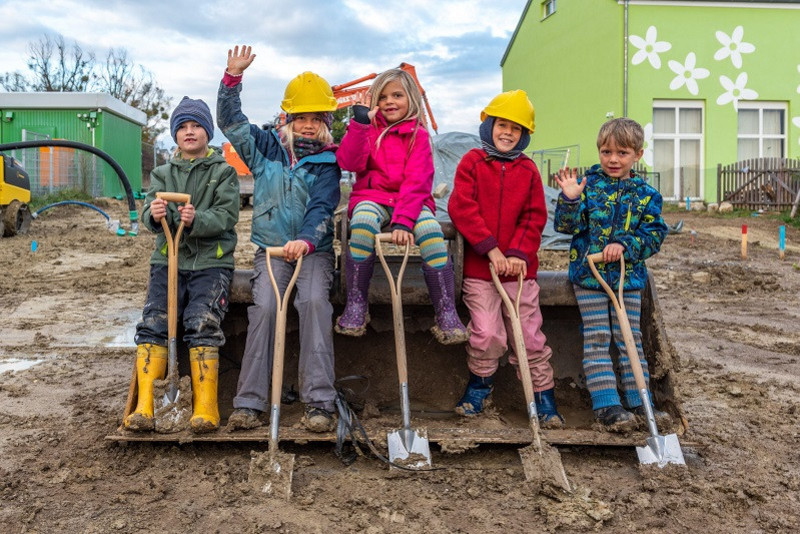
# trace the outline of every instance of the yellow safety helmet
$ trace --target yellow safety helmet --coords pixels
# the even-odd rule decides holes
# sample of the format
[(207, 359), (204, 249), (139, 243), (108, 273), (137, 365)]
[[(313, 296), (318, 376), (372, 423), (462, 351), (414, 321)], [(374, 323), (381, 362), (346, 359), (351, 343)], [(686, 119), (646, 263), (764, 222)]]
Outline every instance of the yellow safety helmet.
[(480, 117), (482, 123), (489, 116), (503, 118), (517, 123), (528, 129), (531, 134), (535, 129), (535, 110), (525, 91), (521, 90), (511, 90), (495, 96), (481, 113)]
[(280, 107), (287, 113), (294, 114), (312, 112), (331, 112), (337, 110), (337, 103), (330, 86), (324, 78), (310, 71), (305, 71), (289, 82), (285, 90), (284, 97)]

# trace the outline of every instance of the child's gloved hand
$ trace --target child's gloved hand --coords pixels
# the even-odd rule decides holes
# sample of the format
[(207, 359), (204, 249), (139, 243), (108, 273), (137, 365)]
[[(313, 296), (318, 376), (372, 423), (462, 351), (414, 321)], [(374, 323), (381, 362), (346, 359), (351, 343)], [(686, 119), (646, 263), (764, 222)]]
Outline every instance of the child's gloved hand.
[(284, 254), (284, 260), (287, 262), (292, 262), (303, 256), (307, 253), (309, 248), (307, 243), (302, 240), (294, 240), (286, 243), (283, 248)]
[(576, 168), (569, 169), (565, 168), (559, 170), (558, 174), (555, 177), (556, 181), (561, 189), (564, 196), (569, 200), (575, 200), (579, 199), (586, 185), (586, 180), (584, 179), (578, 182), (578, 174)]
[(251, 54), (251, 46), (242, 45), (241, 52), (238, 45), (232, 50), (228, 49), (227, 72), (234, 76), (239, 76), (248, 68), (255, 58), (256, 54)]
[(152, 218), (156, 223), (160, 224), (161, 220), (166, 216), (167, 210), (167, 202), (160, 198), (156, 198), (151, 202), (150, 207), (150, 214)]

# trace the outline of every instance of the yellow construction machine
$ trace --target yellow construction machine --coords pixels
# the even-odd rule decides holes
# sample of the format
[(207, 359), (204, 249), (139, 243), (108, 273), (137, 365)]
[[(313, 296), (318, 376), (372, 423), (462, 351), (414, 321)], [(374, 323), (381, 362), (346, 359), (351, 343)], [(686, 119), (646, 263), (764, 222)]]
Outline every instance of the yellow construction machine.
[(26, 233), (30, 225), (31, 216), (28, 206), (31, 197), (30, 188), (30, 180), (28, 175), (14, 158), (0, 153), (2, 161), (0, 168), (0, 236), (12, 236)]

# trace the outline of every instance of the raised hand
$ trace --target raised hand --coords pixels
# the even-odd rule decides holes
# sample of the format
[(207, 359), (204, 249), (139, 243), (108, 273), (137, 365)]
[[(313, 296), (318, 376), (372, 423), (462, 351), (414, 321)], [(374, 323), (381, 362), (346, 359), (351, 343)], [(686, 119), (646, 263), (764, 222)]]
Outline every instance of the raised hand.
[(576, 168), (568, 169), (567, 167), (559, 170), (555, 178), (565, 197), (571, 200), (576, 200), (581, 196), (586, 184), (586, 180), (585, 178), (579, 183), (577, 179), (578, 175)]
[(241, 75), (250, 65), (257, 55), (251, 53), (251, 46), (241, 45), (241, 51), (238, 45), (232, 50), (228, 49), (227, 72), (232, 75), (237, 76)]

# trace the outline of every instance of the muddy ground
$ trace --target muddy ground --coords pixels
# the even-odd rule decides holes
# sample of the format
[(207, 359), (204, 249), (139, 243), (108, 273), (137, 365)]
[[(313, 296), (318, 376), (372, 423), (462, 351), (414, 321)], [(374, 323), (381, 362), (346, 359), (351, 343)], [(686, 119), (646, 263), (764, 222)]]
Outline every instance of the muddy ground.
[[(682, 233), (669, 236), (660, 254), (651, 261), (669, 336), (683, 362), (678, 374), (683, 409), (690, 425), (684, 438), (698, 445), (684, 450), (689, 469), (641, 470), (633, 448), (560, 447), (566, 471), (577, 489), (572, 496), (541, 494), (525, 483), (516, 446), (482, 446), (460, 454), (447, 454), (433, 446), (433, 464), (446, 469), (427, 473), (396, 473), (374, 459), (360, 459), (347, 468), (333, 455), (331, 444), (282, 444), (282, 448), (297, 455), (291, 501), (265, 497), (248, 482), (251, 451), (266, 451), (266, 444), (183, 444), (121, 443), (105, 440), (121, 422), (134, 352), (130, 332), (143, 306), (152, 236), (119, 237), (106, 230), (103, 217), (82, 207), (54, 208), (33, 222), (29, 235), (0, 239), (0, 523), (4, 532), (346, 532), (525, 532), (634, 531), (689, 532), (710, 529), (720, 532), (784, 532), (800, 530), (800, 457), (798, 447), (800, 376), (800, 272), (800, 232), (788, 227), (786, 259), (780, 262), (777, 241), (779, 222), (767, 216), (732, 218), (674, 211), (665, 214), (669, 223), (685, 220)], [(544, 267), (565, 268), (564, 253), (544, 253)], [(749, 225), (748, 259), (741, 260), (741, 224)], [(236, 260), (248, 268), (253, 247), (244, 241)], [(115, 218), (124, 218), (124, 204), (111, 201), (103, 207)]]

